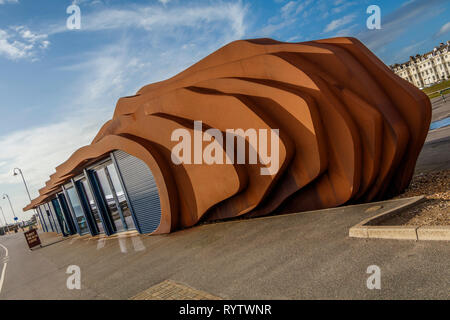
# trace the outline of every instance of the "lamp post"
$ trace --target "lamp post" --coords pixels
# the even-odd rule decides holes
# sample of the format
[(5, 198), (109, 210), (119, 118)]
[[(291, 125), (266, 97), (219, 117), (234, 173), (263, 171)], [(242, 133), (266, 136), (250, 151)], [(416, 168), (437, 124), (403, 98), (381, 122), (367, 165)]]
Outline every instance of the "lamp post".
[(19, 172), (22, 178), (23, 182), (25, 186), (26, 191), (28, 195), (30, 201), (31, 203), (31, 198), (27, 184), (25, 180), (22, 172), (20, 168), (14, 168), (13, 172), (13, 176), (17, 176), (19, 174), (16, 172)]
[(5, 226), (6, 228), (8, 224), (7, 223), (3, 210), (1, 206), (0, 205), (0, 210), (2, 213), (3, 218), (5, 222)]
[[(13, 176), (17, 176), (19, 174), (21, 175), (26, 191), (30, 202), (30, 204), (32, 200), (31, 198), (27, 184), (22, 171), (20, 168), (14, 168), (13, 172)], [(41, 218), (35, 209), (33, 209), (35, 216), (37, 216), (39, 220), (41, 220)], [(41, 222), (41, 227), (42, 225), (42, 221), (39, 222)]]
[(3, 194), (3, 199), (8, 199), (8, 201), (10, 205), (10, 207), (14, 217), (14, 221), (17, 221), (18, 220), (16, 216), (12, 205), (9, 197), (7, 194)]

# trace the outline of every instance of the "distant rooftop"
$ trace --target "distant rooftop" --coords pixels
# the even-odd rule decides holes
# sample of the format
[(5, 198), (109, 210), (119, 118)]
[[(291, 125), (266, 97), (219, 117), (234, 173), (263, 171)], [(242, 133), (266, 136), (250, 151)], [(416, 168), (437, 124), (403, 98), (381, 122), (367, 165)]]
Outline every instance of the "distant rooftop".
[(434, 55), (439, 52), (442, 52), (449, 49), (450, 45), (450, 40), (449, 40), (445, 43), (441, 42), (440, 44), (431, 51), (427, 52), (423, 54), (417, 54), (413, 56), (412, 57), (411, 55), (409, 60), (403, 63), (396, 63), (389, 66), (393, 68), (403, 65), (407, 65), (411, 62), (415, 62), (419, 61), (419, 60), (427, 57), (430, 55)]

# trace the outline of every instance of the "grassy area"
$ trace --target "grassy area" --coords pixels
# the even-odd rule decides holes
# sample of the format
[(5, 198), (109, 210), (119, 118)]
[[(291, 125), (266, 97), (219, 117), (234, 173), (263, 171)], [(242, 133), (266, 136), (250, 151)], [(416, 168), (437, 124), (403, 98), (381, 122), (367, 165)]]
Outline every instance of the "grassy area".
[(450, 92), (450, 88), (449, 88), (436, 92), (429, 94), (427, 94), (430, 99), (437, 97), (440, 97), (442, 92), (442, 94), (449, 94)]
[[(448, 89), (450, 88), (450, 80), (447, 80), (440, 83), (427, 88), (424, 88), (423, 91), (425, 93), (431, 98), (433, 98), (441, 95), (438, 93), (443, 90)], [(446, 94), (447, 92), (449, 90), (446, 90)]]

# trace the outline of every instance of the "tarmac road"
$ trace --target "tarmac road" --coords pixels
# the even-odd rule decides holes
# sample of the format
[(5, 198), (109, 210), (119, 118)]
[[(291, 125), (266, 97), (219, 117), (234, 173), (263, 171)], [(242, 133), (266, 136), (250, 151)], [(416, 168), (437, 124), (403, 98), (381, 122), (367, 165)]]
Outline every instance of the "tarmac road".
[(449, 116), (450, 116), (450, 94), (446, 94), (445, 97), (445, 103), (442, 97), (438, 97), (431, 99), (433, 111), (432, 120), (432, 122), (440, 120)]
[[(450, 170), (450, 126), (448, 126), (433, 130), (428, 133), (425, 144), (418, 159), (416, 167), (416, 173), (444, 170)], [(442, 97), (432, 99), (432, 103), (433, 113), (432, 122), (440, 120), (450, 116), (450, 95), (446, 95), (446, 103), (442, 103)]]
[[(97, 240), (69, 239), (32, 252), (28, 250), (22, 233), (0, 237), (0, 243), (9, 248), (10, 256), (3, 290), (0, 294), (0, 299), (127, 299), (167, 279), (174, 280), (223, 298), (240, 299), (409, 299), (418, 298), (450, 299), (450, 247), (448, 241), (426, 242), (348, 238), (348, 229), (365, 218), (379, 212), (364, 212), (374, 204), (368, 204), (357, 207), (343, 208), (266, 218), (206, 225), (162, 236), (137, 236), (133, 238), (107, 240), (102, 243)], [(66, 270), (69, 265), (78, 265), (81, 271), (81, 290), (69, 290), (66, 285), (67, 277)], [(381, 290), (369, 290), (365, 284), (369, 276), (366, 272), (370, 265), (378, 265), (381, 270)]]

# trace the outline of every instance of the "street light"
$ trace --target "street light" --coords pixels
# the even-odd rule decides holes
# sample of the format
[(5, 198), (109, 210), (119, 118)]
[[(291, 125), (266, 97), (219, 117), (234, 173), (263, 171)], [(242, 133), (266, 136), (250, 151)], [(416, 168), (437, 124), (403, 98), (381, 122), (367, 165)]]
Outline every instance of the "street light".
[[(22, 172), (23, 171), (19, 168), (14, 168), (13, 172), (13, 176), (17, 176), (19, 174), (21, 175), (23, 182), (25, 186), (26, 191), (30, 202), (31, 203), (32, 201), (27, 184)], [(35, 209), (33, 210), (36, 216), (37, 216), (40, 221), (41, 219), (41, 218)], [(41, 220), (41, 227), (43, 223)]]
[(25, 180), (22, 172), (20, 168), (14, 168), (13, 173), (14, 176), (16, 176), (19, 174), (16, 172), (19, 172), (21, 176), (27, 192), (30, 202), (31, 202), (31, 198), (27, 184)]
[(8, 199), (8, 201), (10, 205), (10, 207), (14, 217), (14, 221), (18, 222), (16, 221), (18, 220), (16, 216), (12, 205), (9, 197), (7, 194), (3, 194), (3, 199)]
[(0, 205), (0, 209), (2, 213), (3, 218), (5, 222), (5, 226), (6, 228), (8, 224), (5, 217), (2, 207)]

